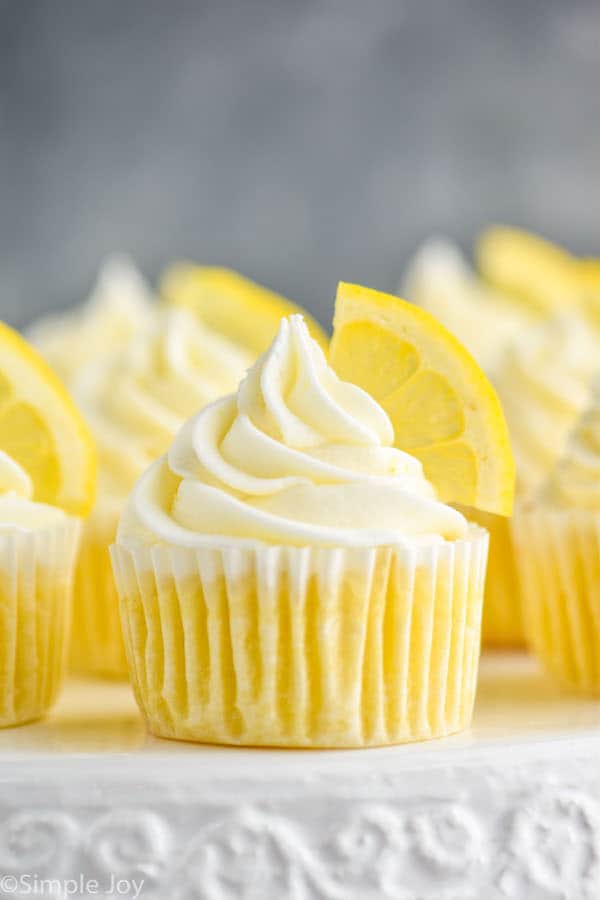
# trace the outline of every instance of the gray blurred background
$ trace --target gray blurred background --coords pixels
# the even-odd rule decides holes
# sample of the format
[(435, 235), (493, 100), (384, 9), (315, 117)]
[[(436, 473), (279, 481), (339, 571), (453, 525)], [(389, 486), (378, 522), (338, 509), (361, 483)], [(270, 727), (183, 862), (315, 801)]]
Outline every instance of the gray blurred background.
[(327, 324), (338, 278), (393, 289), (406, 258), (429, 232), (447, 232), (468, 247), (476, 229), (492, 219), (531, 226), (577, 250), (600, 253), (600, 1), (569, 0), (195, 0), (0, 1), (0, 315), (20, 325), (40, 311), (82, 299), (103, 256), (113, 250), (129, 251), (150, 278), (175, 256), (230, 265), (307, 305)]

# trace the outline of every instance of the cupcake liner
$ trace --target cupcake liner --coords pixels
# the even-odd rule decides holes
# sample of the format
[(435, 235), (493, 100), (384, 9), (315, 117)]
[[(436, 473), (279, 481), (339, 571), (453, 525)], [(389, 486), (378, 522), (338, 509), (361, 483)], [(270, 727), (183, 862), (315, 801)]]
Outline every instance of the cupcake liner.
[(70, 668), (77, 673), (116, 678), (127, 678), (127, 664), (123, 640), (118, 598), (115, 586), (109, 548), (115, 537), (119, 516), (118, 510), (95, 510), (84, 526), (75, 577)]
[(68, 519), (55, 527), (31, 531), (9, 528), (0, 528), (0, 627), (2, 635), (0, 646), (0, 728), (38, 719), (54, 702), (63, 678), (68, 646), (73, 573), (81, 523), (75, 519)]
[(481, 615), (488, 537), (484, 531), (473, 526), (465, 540), (362, 550), (256, 546), (252, 548), (230, 546), (199, 549), (148, 546), (132, 549), (115, 544), (112, 555), (120, 598), (127, 654), (136, 696), (153, 734), (164, 737), (230, 744), (323, 747), (358, 747), (432, 738), (458, 731), (469, 725), (474, 700), (479, 652)]
[(528, 642), (545, 667), (566, 684), (582, 692), (600, 695), (600, 514), (584, 510), (558, 510), (533, 508), (522, 512), (513, 522), (513, 534), (523, 595), (525, 629)]
[(489, 531), (490, 539), (482, 624), (482, 644), (487, 647), (521, 648), (526, 646), (523, 618), (520, 582), (512, 536), (510, 519), (481, 511), (469, 511), (469, 517)]

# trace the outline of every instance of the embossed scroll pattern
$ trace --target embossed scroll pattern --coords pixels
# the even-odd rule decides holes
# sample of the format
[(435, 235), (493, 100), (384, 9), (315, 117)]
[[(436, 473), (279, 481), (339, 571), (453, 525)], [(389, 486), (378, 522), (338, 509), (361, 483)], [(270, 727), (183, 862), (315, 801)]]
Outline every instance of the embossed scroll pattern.
[(235, 806), (204, 805), (186, 809), (183, 819), (179, 807), (166, 805), (158, 811), (142, 809), (97, 810), (92, 814), (82, 813), (77, 807), (3, 812), (0, 828), (0, 867), (2, 873), (36, 872), (42, 877), (67, 878), (77, 873), (144, 879), (143, 897), (179, 900), (351, 900), (474, 900), (480, 896), (493, 897), (592, 900), (600, 895), (600, 806), (592, 796), (569, 788), (547, 787), (543, 790), (513, 797), (492, 820), (487, 820), (475, 803), (425, 799), (404, 804), (391, 802), (359, 803), (332, 800), (330, 813), (308, 828), (302, 815), (273, 803), (268, 809), (259, 804)]

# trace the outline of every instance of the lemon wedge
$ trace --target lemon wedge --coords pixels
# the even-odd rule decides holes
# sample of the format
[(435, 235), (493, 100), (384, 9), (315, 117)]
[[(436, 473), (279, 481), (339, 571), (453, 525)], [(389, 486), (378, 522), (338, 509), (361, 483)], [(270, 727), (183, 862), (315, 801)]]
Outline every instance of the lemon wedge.
[(479, 238), (476, 249), (476, 260), (482, 277), (496, 289), (513, 295), (529, 305), (538, 312), (544, 314), (577, 305), (580, 301), (580, 292), (577, 282), (576, 260), (564, 249), (542, 238), (523, 230), (501, 226), (494, 226), (485, 230)]
[(326, 350), (329, 339), (319, 324), (303, 310), (279, 295), (231, 270), (180, 263), (168, 268), (161, 282), (161, 293), (167, 302), (183, 306), (193, 311), (210, 327), (259, 355), (270, 346), (277, 332), (281, 318), (299, 312), (303, 314), (312, 337)]
[(0, 322), (0, 449), (23, 468), (33, 483), (33, 500), (55, 505), (74, 515), (84, 515), (91, 509), (94, 499), (96, 462), (94, 442), (82, 417), (59, 378), (38, 354), (15, 331)]
[(577, 275), (582, 304), (582, 312), (590, 317), (597, 328), (600, 323), (600, 258), (583, 258), (577, 260)]
[(331, 364), (342, 379), (356, 383), (372, 395), (388, 413), (394, 428), (396, 446), (421, 460), (426, 475), (444, 502), (462, 504), (502, 515), (510, 515), (513, 503), (515, 472), (507, 427), (500, 402), (492, 386), (475, 361), (459, 342), (429, 313), (396, 297), (355, 285), (340, 283), (338, 287), (330, 355)]

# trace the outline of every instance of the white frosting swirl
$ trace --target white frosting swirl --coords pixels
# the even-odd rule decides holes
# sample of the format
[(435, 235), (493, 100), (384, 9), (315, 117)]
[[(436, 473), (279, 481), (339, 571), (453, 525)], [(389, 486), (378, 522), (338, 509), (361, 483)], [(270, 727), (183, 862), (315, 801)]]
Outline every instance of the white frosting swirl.
[(118, 538), (120, 542), (153, 541), (192, 546), (230, 539), (297, 545), (365, 546), (395, 544), (403, 539), (420, 537), (456, 539), (466, 532), (466, 521), (460, 513), (438, 501), (417, 459), (392, 447), (393, 428), (385, 412), (369, 395), (353, 384), (342, 382), (330, 369), (320, 348), (310, 337), (301, 315), (282, 320), (275, 342), (249, 372), (236, 393), (209, 406), (184, 425), (170, 449), (137, 483), (121, 521)]
[(109, 258), (102, 266), (92, 293), (87, 301), (72, 310), (50, 314), (41, 318), (28, 329), (27, 337), (68, 384), (79, 370), (92, 359), (99, 358), (113, 352), (128, 343), (153, 308), (154, 301), (149, 288), (131, 260), (127, 257), (115, 256)]
[(521, 334), (507, 350), (495, 382), (507, 419), (515, 456), (519, 493), (526, 495), (539, 489), (560, 456), (570, 431), (589, 399), (589, 383), (598, 366), (599, 342), (584, 321), (574, 316), (558, 316)]
[(525, 305), (486, 286), (467, 261), (458, 246), (443, 238), (432, 238), (420, 248), (409, 265), (400, 290), (405, 297), (433, 314), (463, 343), (486, 372), (493, 374), (497, 368), (504, 346), (520, 331), (533, 323), (535, 318)]
[(592, 396), (592, 403), (579, 419), (570, 435), (563, 453), (548, 479), (541, 492), (541, 498), (552, 505), (562, 507), (575, 507), (600, 512), (600, 383), (596, 382)]
[(217, 397), (235, 388), (253, 360), (246, 351), (204, 326), (190, 312), (175, 308), (158, 308), (139, 327), (139, 333), (125, 348), (113, 355), (97, 360), (81, 370), (73, 385), (73, 393), (96, 438), (100, 464), (100, 497), (104, 500), (122, 500), (142, 472), (167, 448), (185, 419)]
[(32, 530), (44, 528), (56, 524), (66, 518), (66, 514), (59, 508), (33, 501), (33, 484), (29, 474), (10, 456), (0, 449), (0, 532), (13, 528)]

